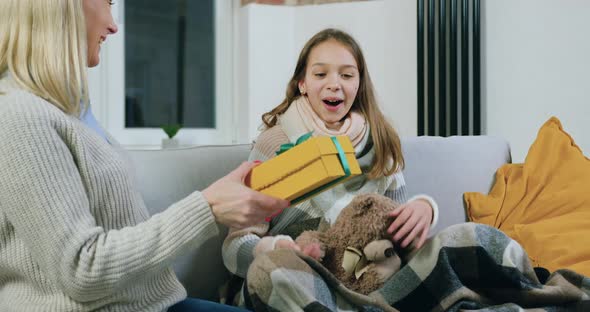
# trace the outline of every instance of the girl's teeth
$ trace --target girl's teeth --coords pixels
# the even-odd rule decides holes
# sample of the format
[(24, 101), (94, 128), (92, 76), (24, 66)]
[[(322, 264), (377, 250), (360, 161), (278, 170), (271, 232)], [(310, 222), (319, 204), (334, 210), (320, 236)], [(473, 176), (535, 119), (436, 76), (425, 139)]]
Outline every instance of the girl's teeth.
[(324, 100), (324, 104), (325, 103), (329, 105), (337, 105), (343, 102), (342, 100)]

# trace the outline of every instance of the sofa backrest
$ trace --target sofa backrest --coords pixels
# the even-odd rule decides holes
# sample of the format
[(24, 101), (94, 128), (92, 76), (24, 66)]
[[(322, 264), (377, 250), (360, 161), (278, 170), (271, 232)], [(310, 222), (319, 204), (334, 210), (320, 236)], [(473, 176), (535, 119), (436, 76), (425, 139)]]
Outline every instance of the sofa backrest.
[(463, 198), (462, 193), (467, 192), (480, 192), (487, 193), (490, 189), (494, 180), (495, 171), (503, 164), (511, 162), (510, 149), (508, 143), (504, 139), (488, 136), (458, 136), (445, 138), (423, 136), (425, 137), (411, 137), (402, 139), (402, 148), (406, 163), (404, 174), (409, 196), (420, 194), (426, 194), (432, 196), (439, 206), (439, 218), (438, 225), (430, 232), (433, 234), (451, 225), (466, 221)]
[[(129, 153), (134, 164), (139, 187), (149, 211), (152, 215), (165, 209), (171, 204), (183, 198), (196, 190), (202, 190), (237, 167), (248, 158), (251, 146), (247, 144), (241, 145), (211, 146), (203, 146), (187, 148), (156, 150), (130, 150)], [(218, 298), (218, 289), (226, 281), (229, 276), (223, 264), (221, 256), (221, 246), (227, 232), (226, 227), (220, 226), (220, 234), (195, 250), (191, 250), (176, 260), (174, 264), (174, 269), (179, 279), (187, 290), (189, 296), (213, 300)]]
[[(466, 220), (462, 197), (463, 192), (488, 192), (492, 184), (495, 170), (503, 164), (511, 161), (509, 147), (505, 140), (487, 136), (460, 136), (451, 138), (431, 137), (410, 137), (401, 139), (406, 164), (404, 175), (409, 195), (428, 194), (438, 202), (440, 213), (439, 222), (433, 233), (443, 228)], [(231, 171), (249, 157), (250, 144), (243, 145), (209, 146), (160, 150), (131, 150), (130, 155), (136, 169), (138, 185), (151, 214), (157, 213), (196, 190), (202, 190), (210, 184)], [(227, 230), (221, 226), (220, 235), (199, 248), (188, 252), (174, 263), (175, 271), (186, 288), (190, 296), (209, 299), (217, 298), (218, 288), (228, 276), (221, 259), (221, 246)]]

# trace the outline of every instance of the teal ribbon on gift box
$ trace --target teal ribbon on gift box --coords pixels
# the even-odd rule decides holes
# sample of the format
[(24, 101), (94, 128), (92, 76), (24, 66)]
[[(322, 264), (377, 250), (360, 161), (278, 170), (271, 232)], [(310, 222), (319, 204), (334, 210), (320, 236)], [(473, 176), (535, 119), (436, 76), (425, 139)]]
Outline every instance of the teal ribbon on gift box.
[(281, 153), (285, 152), (290, 149), (297, 145), (298, 145), (304, 142), (310, 138), (312, 137), (313, 131), (305, 134), (304, 134), (298, 138), (294, 144), (293, 143), (289, 143), (283, 144), (281, 145), (278, 151), (276, 151), (276, 155), (280, 155)]
[[(293, 205), (305, 200), (318, 194), (347, 178), (351, 175), (350, 167), (346, 158), (345, 153), (341, 145), (338, 141), (336, 137), (331, 137), (331, 139), (338, 152), (338, 157), (342, 166), (345, 175), (334, 180), (307, 193), (291, 201), (292, 206)], [(291, 143), (283, 144), (280, 148), (276, 153), (278, 155), (292, 148), (297, 145), (302, 143), (312, 137), (312, 131), (303, 135), (297, 139), (295, 144)]]

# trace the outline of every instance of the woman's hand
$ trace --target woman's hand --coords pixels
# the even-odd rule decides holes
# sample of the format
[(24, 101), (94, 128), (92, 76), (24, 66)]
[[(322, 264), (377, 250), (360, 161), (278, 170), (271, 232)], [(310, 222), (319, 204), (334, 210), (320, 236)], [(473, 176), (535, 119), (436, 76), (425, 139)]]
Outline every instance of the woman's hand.
[(289, 202), (285, 200), (269, 196), (255, 191), (246, 186), (244, 182), (248, 174), (258, 163), (244, 162), (236, 169), (224, 177), (218, 180), (201, 192), (210, 205), (212, 212), (215, 217), (216, 221), (229, 227), (240, 229), (246, 227), (263, 222), (265, 218), (277, 213), (289, 206)]
[(409, 246), (415, 238), (419, 237), (418, 241), (415, 245), (415, 249), (422, 247), (428, 235), (433, 215), (433, 210), (428, 201), (421, 199), (416, 199), (400, 206), (393, 210), (389, 215), (390, 216), (395, 218), (386, 233), (392, 234), (392, 241), (396, 243), (402, 248)]

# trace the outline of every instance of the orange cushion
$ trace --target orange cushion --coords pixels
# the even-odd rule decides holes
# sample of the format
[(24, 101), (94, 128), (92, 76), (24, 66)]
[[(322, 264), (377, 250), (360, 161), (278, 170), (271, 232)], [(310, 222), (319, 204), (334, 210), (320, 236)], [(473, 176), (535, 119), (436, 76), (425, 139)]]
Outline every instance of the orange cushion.
[(526, 250), (534, 266), (541, 266), (546, 268), (550, 271), (554, 271), (562, 268), (567, 268), (586, 275), (590, 275), (590, 248), (583, 245), (588, 245), (590, 212), (584, 211), (551, 218), (530, 224), (515, 224), (515, 228), (516, 237), (518, 241), (524, 242)]
[(464, 194), (468, 215), (471, 221), (487, 224), (496, 227), (520, 243), (529, 254), (534, 265), (544, 267), (552, 271), (561, 268), (573, 269), (579, 273), (590, 276), (590, 244), (586, 241), (590, 236), (590, 160), (584, 156), (580, 149), (563, 129), (559, 120), (553, 117), (542, 126), (535, 141), (529, 150), (524, 164), (507, 164), (498, 169), (495, 182), (489, 194), (469, 193)]

